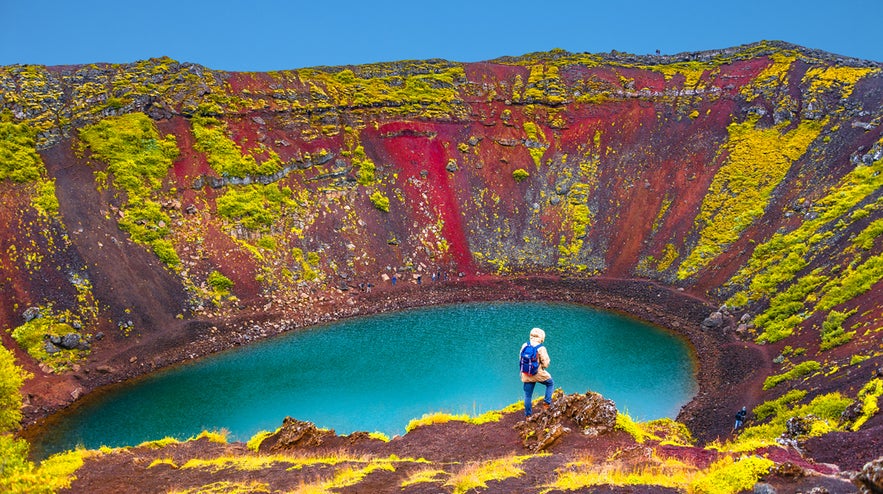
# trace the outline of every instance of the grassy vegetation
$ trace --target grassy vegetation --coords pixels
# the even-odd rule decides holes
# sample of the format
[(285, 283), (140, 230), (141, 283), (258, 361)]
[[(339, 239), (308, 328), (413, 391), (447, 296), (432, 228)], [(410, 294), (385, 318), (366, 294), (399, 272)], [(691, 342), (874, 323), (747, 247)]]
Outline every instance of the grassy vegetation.
[(277, 223), (287, 209), (297, 208), (296, 202), (292, 200), (292, 190), (286, 187), (280, 188), (275, 182), (267, 185), (253, 184), (236, 187), (228, 187), (225, 193), (217, 199), (217, 211), (220, 216), (231, 222), (235, 222), (250, 230), (266, 232)]
[(522, 97), (529, 102), (533, 102), (542, 103), (550, 105), (559, 105), (567, 102), (567, 94), (560, 79), (559, 70), (558, 66), (554, 64), (536, 64), (530, 66), (530, 72), (525, 90)]
[(0, 181), (9, 180), (20, 183), (33, 182), (46, 175), (46, 170), (41, 158), (36, 151), (36, 132), (25, 123), (14, 124), (10, 112), (1, 112), (0, 117)]
[(271, 436), (277, 432), (265, 431), (260, 431), (257, 433), (248, 440), (246, 445), (248, 449), (257, 452), (262, 442), (267, 438)]
[(856, 309), (846, 312), (841, 312), (834, 310), (831, 311), (822, 325), (820, 350), (823, 351), (839, 346), (846, 343), (852, 339), (856, 332), (854, 331), (845, 331), (842, 325), (845, 320), (858, 311)]
[(871, 166), (857, 166), (845, 176), (821, 198), (814, 203), (810, 211), (810, 219), (803, 222), (798, 228), (787, 233), (777, 233), (766, 242), (757, 246), (748, 262), (734, 278), (735, 282), (751, 281), (747, 291), (734, 295), (728, 303), (732, 305), (739, 300), (755, 300), (773, 293), (780, 284), (790, 281), (807, 265), (807, 257), (815, 251), (815, 247), (829, 237), (823, 233), (837, 227), (844, 228), (854, 221), (849, 213), (883, 186), (883, 160), (879, 160)]
[(642, 444), (649, 439), (664, 444), (669, 444), (685, 446), (692, 445), (694, 441), (690, 432), (685, 425), (667, 418), (659, 419), (646, 422), (636, 422), (626, 413), (617, 412), (616, 421), (616, 429), (629, 433), (633, 437), (637, 443)]
[(75, 478), (74, 474), (83, 464), (84, 458), (91, 454), (83, 450), (71, 451), (54, 455), (37, 464), (28, 460), (28, 454), (29, 444), (24, 440), (15, 438), (11, 435), (4, 433), (0, 433), (0, 492), (12, 494), (52, 494), (62, 489), (69, 488), (71, 483)]
[(729, 456), (711, 465), (707, 471), (690, 485), (690, 491), (697, 494), (735, 494), (752, 488), (759, 479), (767, 474), (774, 465), (772, 460), (755, 456), (738, 458), (738, 461)]
[(517, 182), (521, 182), (528, 178), (531, 175), (527, 171), (521, 168), (518, 168), (512, 172), (512, 175), (513, 179)]
[(377, 210), (388, 213), (390, 210), (390, 200), (383, 193), (378, 190), (376, 190), (370, 194), (369, 197), (373, 205)]
[(811, 360), (807, 360), (795, 366), (788, 371), (781, 374), (773, 375), (767, 377), (762, 388), (765, 390), (771, 389), (782, 382), (802, 377), (820, 370), (821, 366), (819, 362)]
[(36, 151), (36, 130), (24, 123), (15, 124), (9, 112), (3, 111), (0, 115), (0, 181), (8, 180), (18, 183), (32, 184), (33, 188), (32, 205), (39, 213), (46, 217), (53, 217), (57, 215), (59, 206), (55, 191), (55, 180), (49, 178), (43, 162), (40, 156)]
[(83, 463), (83, 458), (88, 454), (84, 451), (78, 450), (52, 456), (37, 465), (28, 460), (29, 444), (24, 440), (15, 438), (10, 432), (20, 427), (22, 399), (20, 389), (26, 379), (33, 376), (16, 364), (12, 353), (0, 344), (0, 492), (9, 493), (53, 493), (61, 489), (69, 487), (74, 473)]
[[(302, 485), (297, 492), (329, 492), (333, 490), (357, 485), (368, 475), (377, 470), (394, 471), (399, 464), (426, 463), (426, 460), (402, 458), (392, 456), (384, 458), (358, 457), (344, 455), (316, 456), (304, 456), (275, 454), (273, 455), (238, 455), (223, 456), (205, 459), (195, 458), (189, 460), (178, 468), (183, 469), (197, 469), (215, 473), (227, 470), (236, 470), (248, 472), (260, 471), (276, 466), (282, 466), (289, 470), (297, 470), (310, 466), (318, 465), (327, 466), (330, 474), (315, 482)], [(205, 492), (203, 489), (195, 492)]]
[(844, 411), (853, 401), (837, 392), (817, 396), (806, 404), (797, 404), (807, 393), (802, 391), (793, 390), (780, 397), (755, 407), (755, 417), (756, 423), (747, 427), (731, 441), (722, 444), (717, 442), (711, 443), (708, 448), (729, 452), (749, 452), (765, 447), (778, 445), (776, 441), (787, 429), (786, 425), (789, 419), (796, 417), (802, 418), (809, 426), (808, 436), (818, 436), (845, 428), (846, 424), (840, 424), (840, 417)]
[[(732, 279), (732, 283), (747, 283), (748, 287), (734, 295), (727, 301), (727, 305), (738, 306), (765, 296), (771, 297), (769, 307), (755, 319), (755, 325), (762, 331), (757, 340), (772, 342), (788, 336), (803, 321), (819, 310), (828, 311), (866, 292), (883, 277), (883, 256), (864, 257), (880, 233), (881, 225), (873, 221), (852, 240), (856, 247), (850, 260), (848, 251), (843, 253), (847, 263), (841, 270), (841, 264), (835, 263), (802, 276), (797, 276), (820, 251), (819, 246), (837, 231), (842, 231), (866, 215), (859, 213), (878, 208), (881, 201), (874, 201), (862, 206), (883, 184), (883, 160), (879, 160), (870, 166), (857, 166), (845, 176), (821, 198), (814, 203), (807, 220), (791, 232), (775, 234), (766, 242), (757, 246), (749, 260)], [(779, 287), (786, 284), (791, 285), (784, 290)], [(829, 344), (838, 343), (837, 339), (831, 339)], [(834, 335), (845, 340), (846, 336)]]
[(752, 412), (756, 420), (761, 421), (769, 417), (785, 413), (787, 410), (786, 405), (802, 400), (808, 392), (804, 390), (795, 389), (790, 391), (776, 399), (765, 402), (754, 408)]
[(133, 241), (150, 246), (168, 266), (178, 265), (179, 260), (167, 238), (170, 233), (171, 220), (157, 200), (162, 194), (163, 182), (179, 152), (173, 136), (160, 137), (152, 120), (144, 113), (132, 113), (116, 117), (110, 117), (80, 130), (80, 137), (91, 150), (93, 156), (105, 162), (110, 173), (108, 180), (126, 193), (121, 210), (123, 215), (118, 221), (119, 227), (128, 233)]
[(171, 490), (166, 494), (241, 494), (264, 493), (271, 493), (270, 487), (268, 483), (256, 481), (243, 481), (239, 482), (233, 481), (218, 481), (204, 485), (187, 489), (180, 490), (176, 489)]
[[(247, 152), (243, 152), (239, 145), (230, 138), (226, 123), (213, 117), (199, 116), (194, 116), (192, 120), (192, 129), (195, 140), (195, 149), (204, 153), (209, 164), (220, 176), (243, 178), (249, 176), (272, 175), (282, 169), (282, 164), (278, 155), (270, 149), (263, 147)], [(259, 162), (258, 158), (264, 159)]]
[(695, 274), (710, 263), (747, 228), (763, 215), (772, 192), (785, 177), (793, 162), (803, 155), (825, 126), (825, 122), (805, 120), (789, 131), (790, 121), (770, 128), (759, 127), (757, 117), (741, 123), (733, 123), (728, 126), (729, 138), (723, 149), (729, 154), (726, 161), (716, 174), (704, 198), (696, 223), (699, 234), (697, 244), (679, 267), (678, 278), (684, 279)]
[(22, 397), (19, 391), (25, 380), (29, 379), (34, 376), (15, 364), (15, 358), (12, 352), (0, 345), (0, 435), (17, 428), (22, 417), (21, 413)]
[(651, 485), (693, 493), (722, 494), (734, 494), (749, 489), (762, 477), (768, 473), (774, 462), (761, 457), (742, 457), (737, 460), (730, 456), (725, 456), (705, 469), (671, 458), (661, 458), (654, 455), (637, 466), (627, 466), (614, 458), (599, 462), (589, 459), (569, 464), (559, 470), (555, 482), (548, 486), (549, 490), (575, 491), (602, 485), (623, 486), (631, 485), (636, 486)]
[(317, 108), (344, 107), (384, 107), (386, 112), (397, 114), (414, 114), (430, 117), (450, 115), (456, 112), (455, 106), (459, 104), (458, 94), (455, 84), (466, 76), (462, 66), (431, 62), (412, 62), (407, 75), (401, 69), (388, 72), (381, 64), (361, 67), (358, 74), (348, 68), (335, 73), (318, 69), (300, 69), (296, 77), (310, 88), (310, 105)]
[(880, 69), (865, 68), (844, 66), (830, 66), (826, 67), (813, 67), (808, 69), (804, 75), (801, 83), (809, 84), (809, 93), (816, 93), (831, 90), (836, 90), (840, 92), (840, 97), (844, 99), (848, 98), (851, 94), (856, 83), (861, 79), (872, 73), (879, 72)]
[(860, 417), (851, 425), (851, 430), (856, 431), (869, 419), (879, 411), (879, 400), (883, 393), (883, 379), (876, 378), (869, 381), (859, 392), (857, 398), (862, 405), (862, 409)]
[(441, 412), (437, 412), (425, 414), (418, 419), (412, 419), (406, 426), (406, 433), (418, 427), (448, 422), (453, 421), (459, 421), (477, 425), (490, 422), (496, 422), (500, 420), (503, 414), (519, 410), (524, 405), (520, 402), (516, 402), (499, 411), (491, 411), (475, 416), (471, 416), (467, 414), (453, 414)]
[(50, 354), (47, 350), (47, 336), (62, 337), (70, 333), (78, 334), (81, 338), (89, 334), (82, 329), (76, 330), (73, 325), (84, 328), (94, 323), (97, 317), (97, 306), (91, 291), (91, 285), (88, 281), (80, 280), (76, 286), (78, 292), (77, 299), (79, 305), (77, 314), (69, 310), (55, 312), (51, 306), (40, 307), (40, 316), (30, 320), (12, 329), (11, 336), (31, 357), (46, 364), (55, 371), (63, 371), (89, 354), (88, 350), (78, 349), (65, 349), (54, 347), (58, 352)]
[(883, 253), (868, 258), (862, 262), (851, 263), (843, 269), (839, 277), (828, 283), (824, 288), (823, 293), (818, 303), (818, 309), (828, 310), (870, 290), (875, 284), (883, 278)]
[(448, 473), (443, 470), (435, 468), (427, 468), (425, 469), (419, 470), (413, 473), (404, 481), (399, 485), (403, 488), (423, 483), (438, 483), (445, 482), (445, 478), (439, 478), (448, 476)]
[(796, 327), (807, 317), (805, 307), (805, 300), (827, 281), (829, 277), (819, 274), (822, 270), (818, 269), (812, 273), (799, 279), (786, 289), (776, 294), (771, 298), (769, 308), (755, 318), (754, 322), (757, 327), (762, 328), (763, 332), (757, 339), (761, 342), (775, 342), (791, 335)]
[(450, 477), (445, 485), (453, 488), (452, 493), (460, 494), (480, 489), (488, 489), (487, 483), (493, 481), (501, 481), (506, 479), (523, 475), (524, 471), (517, 466), (532, 456), (512, 456), (476, 463), (468, 463)]
[(869, 251), (873, 246), (877, 238), (883, 235), (883, 217), (872, 222), (861, 232), (853, 238), (852, 243), (854, 247)]

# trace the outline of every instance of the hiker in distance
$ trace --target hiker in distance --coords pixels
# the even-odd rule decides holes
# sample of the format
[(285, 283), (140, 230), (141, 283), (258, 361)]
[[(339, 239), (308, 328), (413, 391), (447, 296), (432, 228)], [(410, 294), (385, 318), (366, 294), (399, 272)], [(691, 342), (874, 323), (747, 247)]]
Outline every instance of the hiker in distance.
[(551, 361), (547, 350), (543, 344), (545, 337), (545, 332), (539, 328), (533, 328), (529, 335), (529, 341), (523, 344), (520, 351), (520, 369), (524, 392), (524, 410), (525, 416), (532, 416), (532, 397), (535, 386), (538, 382), (546, 386), (543, 405), (546, 409), (551, 405), (554, 382), (547, 369)]
[(747, 414), (747, 410), (744, 405), (735, 415), (735, 423), (733, 428), (732, 433), (734, 433), (741, 428), (746, 418)]

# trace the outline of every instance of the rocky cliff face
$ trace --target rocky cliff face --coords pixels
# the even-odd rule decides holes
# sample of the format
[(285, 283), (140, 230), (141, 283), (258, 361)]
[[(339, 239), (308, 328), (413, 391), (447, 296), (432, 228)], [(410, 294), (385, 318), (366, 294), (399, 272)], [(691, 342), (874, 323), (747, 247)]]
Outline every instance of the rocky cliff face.
[[(162, 58), (122, 65), (0, 67), (0, 197), (0, 266), (2, 338), (30, 366), (42, 361), (42, 373), (75, 368), (104, 347), (124, 348), (174, 327), (176, 335), (153, 343), (170, 347), (192, 341), (196, 322), (261, 311), (303, 318), (328, 305), (345, 307), (368, 290), (404, 284), (519, 276), (646, 278), (728, 307), (744, 338), (787, 346), (779, 363), (783, 373), (806, 361), (815, 373), (835, 373), (879, 361), (883, 264), (883, 74), (879, 65), (777, 43), (760, 43), (721, 51), (651, 57), (553, 52), (465, 64), (436, 60), (256, 73), (228, 73)], [(43, 337), (80, 335), (71, 349)]]

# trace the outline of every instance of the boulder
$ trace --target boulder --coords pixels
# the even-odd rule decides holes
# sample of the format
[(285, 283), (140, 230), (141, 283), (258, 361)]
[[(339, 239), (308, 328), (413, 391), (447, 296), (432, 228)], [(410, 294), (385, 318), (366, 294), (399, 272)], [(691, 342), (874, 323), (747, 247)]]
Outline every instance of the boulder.
[(30, 307), (21, 314), (26, 323), (38, 318), (42, 316), (41, 312), (39, 307)]
[(786, 425), (786, 432), (782, 435), (785, 437), (795, 439), (799, 437), (804, 436), (810, 432), (812, 421), (812, 416), (807, 416), (805, 417), (792, 417), (787, 420)]
[(80, 335), (76, 333), (68, 333), (62, 337), (59, 346), (62, 348), (70, 350), (77, 348), (80, 343)]
[(57, 346), (50, 341), (46, 341), (45, 344), (45, 350), (47, 354), (52, 355), (57, 353), (61, 351), (58, 346)]
[(859, 492), (863, 494), (878, 494), (883, 493), (883, 457), (881, 457), (865, 464), (862, 469), (852, 480), (853, 484), (859, 488)]
[(722, 327), (724, 323), (724, 318), (723, 313), (719, 311), (715, 311), (710, 314), (701, 324), (702, 329), (707, 330), (717, 329)]
[(840, 425), (851, 423), (858, 419), (862, 415), (863, 411), (863, 403), (858, 400), (847, 406), (841, 414), (839, 421)]
[(773, 486), (767, 483), (758, 482), (754, 486), (752, 490), (753, 494), (776, 494), (777, 492)]

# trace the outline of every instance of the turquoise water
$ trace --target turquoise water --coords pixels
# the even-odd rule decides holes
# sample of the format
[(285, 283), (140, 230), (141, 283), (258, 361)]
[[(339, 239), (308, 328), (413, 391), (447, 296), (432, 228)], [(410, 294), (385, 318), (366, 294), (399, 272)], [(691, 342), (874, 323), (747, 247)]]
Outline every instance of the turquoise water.
[[(230, 440), (247, 440), (260, 430), (276, 430), (286, 415), (343, 433), (375, 430), (391, 436), (403, 433), (409, 420), (433, 412), (478, 414), (506, 406), (523, 398), (518, 371), (518, 351), (533, 326), (543, 327), (552, 362), (549, 369), (557, 386), (569, 393), (595, 391), (615, 401), (618, 409), (642, 420), (674, 416), (696, 391), (694, 362), (687, 343), (670, 333), (629, 318), (576, 305), (551, 303), (472, 303), (419, 309), (354, 319), (291, 333), (174, 368), (110, 390), (53, 419), (47, 432), (32, 441), (32, 451), (37, 458), (80, 445), (88, 448), (125, 446), (168, 436), (185, 439), (206, 430), (228, 430)], [(539, 385), (534, 397), (540, 396), (543, 387)]]

